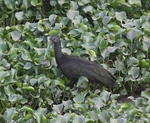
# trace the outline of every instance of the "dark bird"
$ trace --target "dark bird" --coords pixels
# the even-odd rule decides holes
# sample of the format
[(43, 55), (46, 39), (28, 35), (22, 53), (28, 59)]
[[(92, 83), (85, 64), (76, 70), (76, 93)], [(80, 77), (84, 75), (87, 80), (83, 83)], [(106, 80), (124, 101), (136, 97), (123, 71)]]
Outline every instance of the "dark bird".
[(54, 49), (56, 62), (59, 68), (65, 76), (72, 79), (76, 79), (77, 80), (80, 76), (84, 76), (88, 78), (90, 82), (100, 82), (108, 86), (113, 87), (118, 87), (118, 85), (115, 79), (111, 74), (110, 72), (105, 69), (101, 66), (84, 58), (78, 56), (74, 56), (65, 54), (62, 53), (61, 48), (60, 38), (56, 35), (52, 35), (50, 38), (50, 40), (54, 45)]

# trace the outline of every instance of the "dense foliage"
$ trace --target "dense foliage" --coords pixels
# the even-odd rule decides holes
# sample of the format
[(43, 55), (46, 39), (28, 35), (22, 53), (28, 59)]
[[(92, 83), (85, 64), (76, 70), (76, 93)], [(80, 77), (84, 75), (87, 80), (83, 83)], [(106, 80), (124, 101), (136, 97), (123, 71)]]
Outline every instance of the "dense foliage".
[[(37, 122), (66, 123), (93, 123), (97, 122), (124, 123), (148, 123), (150, 120), (150, 94), (149, 90), (150, 70), (150, 9), (150, 1), (144, 0), (79, 0), (75, 1), (61, 0), (20, 0), (16, 1), (10, 0), (0, 0), (0, 13), (1, 18), (0, 22), (0, 110), (0, 122), (22, 122), (32, 123)], [(120, 88), (113, 89), (107, 88), (95, 83), (89, 83), (86, 77), (82, 77), (76, 82), (67, 79), (58, 69), (54, 58), (54, 52), (52, 47), (48, 47), (49, 43), (49, 37), (53, 34), (57, 34), (61, 37), (62, 49), (64, 53), (76, 55), (86, 58), (101, 65), (111, 72), (116, 78)], [(131, 95), (130, 97), (133, 101), (133, 105), (129, 103), (118, 103), (117, 98), (121, 95), (129, 94), (128, 95), (140, 94), (142, 90), (141, 97), (134, 99)]]

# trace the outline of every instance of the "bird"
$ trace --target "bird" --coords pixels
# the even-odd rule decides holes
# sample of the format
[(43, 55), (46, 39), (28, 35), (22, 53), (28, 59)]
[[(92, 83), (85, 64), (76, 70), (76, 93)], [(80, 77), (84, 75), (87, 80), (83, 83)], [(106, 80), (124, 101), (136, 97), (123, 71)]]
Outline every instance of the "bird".
[(50, 38), (50, 43), (53, 44), (54, 44), (54, 49), (55, 59), (58, 66), (58, 67), (64, 75), (68, 78), (72, 79), (77, 80), (82, 76), (87, 77), (90, 82), (96, 82), (101, 83), (109, 87), (114, 87), (114, 88), (118, 87), (118, 83), (116, 81), (115, 77), (108, 71), (100, 65), (94, 62), (90, 61), (85, 58), (79, 56), (64, 54), (61, 49), (61, 44), (60, 39), (58, 35), (52, 35)]

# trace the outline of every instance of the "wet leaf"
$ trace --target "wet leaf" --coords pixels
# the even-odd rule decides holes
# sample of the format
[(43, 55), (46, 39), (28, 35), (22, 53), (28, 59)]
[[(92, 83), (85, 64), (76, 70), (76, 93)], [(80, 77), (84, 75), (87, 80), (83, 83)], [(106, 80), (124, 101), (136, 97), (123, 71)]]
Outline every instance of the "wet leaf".
[(24, 69), (28, 70), (29, 69), (31, 68), (31, 62), (27, 62), (24, 67)]
[(11, 74), (7, 71), (0, 71), (0, 80), (1, 82), (4, 78), (9, 76)]
[(90, 12), (92, 13), (93, 11), (93, 7), (89, 5), (84, 8), (83, 9), (85, 13)]
[(28, 111), (29, 113), (33, 114), (33, 110), (31, 106), (27, 105), (26, 105), (22, 107), (22, 110)]
[(143, 6), (141, 4), (141, 0), (129, 0), (128, 2), (133, 5), (135, 4), (136, 5), (140, 7)]
[(111, 123), (126, 123), (127, 121), (127, 119), (123, 118), (112, 119), (111, 117), (110, 122)]
[(26, 9), (27, 10), (31, 5), (31, 1), (29, 0), (23, 0), (22, 8)]
[(99, 120), (102, 122), (108, 122), (109, 120), (108, 112), (105, 110), (104, 110), (98, 114)]
[(112, 17), (106, 16), (105, 16), (102, 21), (104, 25), (107, 25), (110, 21)]
[(7, 122), (11, 122), (15, 114), (17, 113), (16, 108), (7, 108), (4, 114), (4, 118)]
[(132, 75), (133, 78), (137, 78), (139, 75), (140, 68), (138, 67), (131, 67), (128, 72), (129, 75)]
[(128, 67), (133, 65), (137, 65), (138, 64), (138, 60), (134, 57), (130, 57), (128, 61), (127, 62)]
[(95, 105), (98, 109), (102, 108), (104, 105), (100, 97), (95, 97), (90, 100), (95, 104)]
[(68, 101), (63, 101), (63, 103), (62, 103), (64, 106), (64, 110), (70, 109), (73, 102), (70, 100), (66, 100)]
[(82, 103), (84, 100), (84, 96), (80, 94), (76, 95), (73, 99), (76, 103)]
[(80, 87), (81, 84), (85, 82), (88, 82), (88, 78), (83, 76), (82, 76), (78, 79), (77, 86), (78, 87)]
[(57, 17), (57, 15), (53, 14), (52, 13), (49, 17), (49, 22), (50, 20), (51, 25), (54, 24), (55, 21)]
[(122, 61), (118, 60), (116, 62), (115, 60), (115, 65), (118, 71), (119, 70), (120, 71), (124, 69), (124, 63)]
[(24, 19), (24, 12), (22, 11), (18, 12), (16, 12), (15, 15), (16, 18), (20, 21)]
[(72, 20), (74, 20), (77, 15), (79, 15), (79, 11), (71, 10), (70, 9), (67, 13), (67, 17)]
[(11, 32), (12, 39), (15, 41), (18, 41), (21, 37), (21, 35), (19, 31), (15, 31)]
[(13, 1), (11, 0), (5, 0), (4, 2), (7, 8), (13, 10), (15, 9), (15, 5)]
[(54, 105), (53, 107), (53, 111), (54, 109), (57, 113), (61, 114), (61, 113), (63, 109), (63, 104), (58, 104), (60, 105)]
[(128, 39), (132, 40), (136, 37), (137, 33), (136, 30), (132, 29), (129, 31), (128, 31), (127, 35), (126, 35)]
[(150, 92), (149, 92), (145, 90), (146, 91), (142, 91), (141, 96), (142, 96), (150, 100)]
[(115, 13), (116, 19), (122, 22), (123, 20), (127, 19), (126, 13), (123, 11), (121, 12), (117, 12)]
[(84, 116), (80, 115), (75, 115), (73, 119), (73, 122), (71, 123), (83, 123), (84, 119)]
[(107, 91), (103, 90), (100, 95), (102, 100), (106, 103), (108, 101), (110, 97), (110, 93)]

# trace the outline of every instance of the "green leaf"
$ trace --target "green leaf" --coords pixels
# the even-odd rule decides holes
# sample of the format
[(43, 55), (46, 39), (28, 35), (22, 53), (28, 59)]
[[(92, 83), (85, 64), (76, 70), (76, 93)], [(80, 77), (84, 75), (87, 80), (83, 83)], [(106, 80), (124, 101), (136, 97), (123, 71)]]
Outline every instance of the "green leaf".
[[(67, 116), (61, 115), (57, 115), (54, 119), (54, 123), (67, 123), (67, 122), (70, 118), (70, 114), (67, 114)], [(68, 117), (69, 117), (69, 118), (68, 119)]]
[[(59, 5), (64, 5), (62, 4), (66, 3), (66, 0), (58, 0)], [(71, 2), (72, 2), (72, 1), (71, 0)]]
[(112, 47), (108, 46), (110, 47), (107, 47), (107, 51), (111, 52), (109, 53), (116, 52), (114, 51), (118, 48), (114, 46)]
[(44, 75), (40, 75), (40, 77), (38, 79), (38, 83), (40, 84), (47, 80), (46, 76)]
[(105, 49), (106, 47), (107, 49), (108, 43), (106, 40), (101, 40), (100, 43), (100, 47), (101, 51)]
[(35, 6), (35, 7), (40, 5), (42, 4), (38, 3), (38, 0), (31, 0), (31, 5)]
[(10, 67), (10, 63), (7, 63), (9, 62), (5, 59), (4, 59), (0, 61), (0, 65), (6, 68), (7, 69), (11, 68)]
[(105, 50), (101, 51), (101, 54), (103, 58), (109, 57), (110, 53), (107, 49), (103, 49)]
[(112, 4), (115, 5), (116, 5), (117, 8), (119, 4), (126, 5), (126, 1), (124, 0), (113, 0)]
[(9, 123), (11, 122), (16, 113), (17, 113), (16, 108), (7, 108), (5, 112), (4, 113), (4, 119)]
[(29, 69), (32, 67), (31, 64), (31, 62), (27, 62), (24, 67), (24, 69), (28, 70)]
[(145, 36), (143, 36), (143, 42), (142, 40), (143, 46), (143, 50), (146, 51), (150, 48), (150, 44), (149, 37)]
[(38, 80), (33, 78), (34, 79), (30, 79), (30, 83), (33, 87), (37, 82)]
[(93, 57), (96, 57), (96, 55), (95, 51), (91, 50), (88, 50), (89, 54)]
[(106, 16), (105, 16), (102, 21), (104, 25), (107, 25), (110, 21), (112, 17)]
[(116, 24), (109, 23), (107, 26), (109, 30), (116, 32), (118, 32), (118, 31), (120, 28), (120, 26)]
[(5, 94), (9, 96), (15, 93), (15, 91), (11, 85), (6, 85), (5, 87), (4, 85), (4, 90)]
[(72, 101), (70, 100), (66, 100), (68, 101), (63, 101), (62, 103), (64, 106), (64, 110), (70, 109), (72, 104)]
[(71, 10), (70, 9), (67, 13), (67, 17), (72, 20), (74, 20), (77, 15), (79, 15), (79, 11)]
[(73, 119), (73, 122), (71, 123), (83, 123), (84, 121), (84, 116), (80, 115), (75, 115)]
[(51, 36), (55, 34), (55, 35), (59, 34), (59, 30), (57, 29), (53, 29), (52, 31), (51, 29), (48, 35)]
[(8, 46), (7, 47), (7, 43), (3, 41), (4, 42), (0, 42), (0, 52), (5, 52), (6, 51)]
[(82, 103), (84, 100), (84, 96), (80, 94), (78, 94), (72, 99), (77, 103)]
[(110, 121), (110, 123), (126, 123), (127, 121), (127, 119), (125, 118), (119, 118), (115, 119), (111, 118)]
[(29, 54), (21, 53), (21, 58), (26, 61), (32, 61), (32, 60)]
[(79, 35), (79, 31), (75, 29), (73, 29), (67, 34), (70, 35), (73, 37), (75, 37)]
[(34, 49), (38, 55), (40, 55), (44, 54), (46, 49), (44, 48), (38, 48), (34, 47)]
[(85, 13), (89, 12), (93, 13), (93, 7), (90, 5), (87, 6), (83, 8), (83, 9)]
[(100, 97), (95, 97), (90, 100), (95, 104), (95, 105), (98, 109), (102, 108), (104, 105)]
[(84, 23), (81, 23), (77, 24), (78, 28), (81, 28), (85, 31), (89, 30), (88, 29), (87, 25), (83, 24)]
[[(71, 5), (70, 3), (71, 7), (70, 9), (73, 10), (77, 10), (78, 9), (78, 5), (77, 2), (71, 1)], [(58, 0), (60, 1), (62, 0)]]
[(62, 88), (65, 88), (65, 85), (63, 80), (54, 80), (54, 83)]
[(128, 31), (127, 35), (126, 35), (128, 39), (132, 41), (136, 36), (137, 35), (137, 31), (133, 29), (129, 30), (131, 31)]
[(24, 12), (22, 11), (18, 12), (17, 13), (16, 11), (15, 16), (17, 19), (18, 20), (20, 21), (24, 19)]
[(127, 95), (127, 90), (126, 89), (122, 89), (120, 92), (121, 95)]
[(12, 39), (15, 41), (19, 40), (21, 37), (21, 35), (19, 31), (12, 31), (11, 34)]
[(7, 8), (13, 10), (15, 9), (15, 2), (12, 0), (4, 0), (4, 2)]
[(118, 60), (115, 61), (115, 67), (118, 68), (116, 69), (120, 71), (124, 69), (124, 63), (122, 61)]
[(139, 60), (134, 57), (130, 57), (127, 61), (127, 65), (128, 67), (133, 65), (137, 65), (139, 62), (137, 61)]
[(22, 87), (22, 82), (15, 82), (16, 86), (20, 88)]
[(142, 6), (141, 1), (142, 0), (129, 0), (128, 2), (133, 5), (136, 5), (140, 7)]
[(19, 44), (24, 45), (31, 47), (30, 48), (32, 49), (34, 44), (30, 41), (24, 41)]
[(27, 10), (31, 5), (31, 0), (23, 0), (22, 8), (23, 8)]
[(63, 109), (63, 104), (58, 104), (60, 105), (53, 105), (53, 111), (54, 109), (57, 113), (61, 114), (61, 113)]
[(7, 71), (0, 71), (0, 80), (1, 82), (4, 78), (9, 76), (11, 74)]
[(88, 82), (88, 78), (83, 76), (82, 76), (78, 79), (77, 86), (78, 88), (82, 83), (87, 82)]
[(17, 100), (21, 100), (22, 98), (23, 97), (17, 94), (11, 94), (8, 99), (9, 99), (10, 102), (13, 103), (17, 101)]
[(42, 123), (46, 122), (46, 118), (45, 115), (44, 115), (38, 111), (36, 111), (35, 110), (34, 115), (38, 123)]
[(90, 3), (90, 0), (81, 0), (81, 1), (83, 4), (84, 5)]
[(96, 122), (94, 121), (98, 121), (98, 113), (95, 111), (89, 111), (89, 115), (92, 121), (93, 119), (94, 122), (87, 122), (90, 123), (94, 123)]
[(120, 108), (124, 110), (130, 108), (131, 105), (128, 103), (123, 103), (123, 105), (122, 103)]
[(134, 107), (130, 109), (129, 112), (131, 118), (136, 117), (134, 116), (140, 113), (140, 110), (136, 108), (134, 108)]
[(22, 89), (29, 91), (34, 91), (35, 90), (32, 86), (28, 85), (26, 83), (24, 84), (23, 85)]
[(126, 13), (123, 11), (121, 12), (117, 12), (115, 13), (116, 19), (122, 22), (123, 20), (127, 19)]
[(103, 90), (100, 95), (101, 99), (106, 103), (110, 98), (110, 92), (109, 92), (105, 90)]
[(52, 13), (49, 17), (49, 20), (51, 25), (54, 24), (55, 21), (57, 17), (57, 15), (53, 14)]
[(140, 68), (138, 67), (131, 67), (128, 72), (129, 75), (133, 75), (131, 76), (135, 79), (139, 76)]
[(21, 109), (25, 111), (27, 111), (31, 114), (33, 114), (33, 110), (31, 106), (27, 105), (24, 105)]
[(71, 51), (70, 48), (62, 48), (62, 52), (67, 54), (70, 55), (71, 55)]
[(149, 101), (150, 99), (150, 91), (149, 93), (146, 89), (145, 91), (142, 91), (141, 96), (147, 98)]
[(98, 114), (99, 120), (103, 123), (105, 123), (109, 121), (109, 118), (108, 111), (104, 110)]
[(32, 118), (33, 118), (33, 114), (28, 114), (26, 115), (25, 115), (23, 119), (26, 121)]

